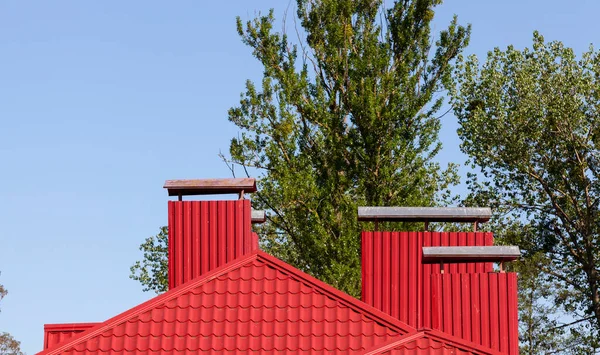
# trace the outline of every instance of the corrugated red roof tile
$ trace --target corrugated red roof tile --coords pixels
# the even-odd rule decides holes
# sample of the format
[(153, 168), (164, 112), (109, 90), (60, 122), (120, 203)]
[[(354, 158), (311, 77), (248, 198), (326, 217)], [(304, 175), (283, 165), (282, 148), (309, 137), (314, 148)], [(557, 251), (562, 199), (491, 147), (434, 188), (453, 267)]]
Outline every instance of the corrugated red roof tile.
[(257, 251), (229, 263), (110, 319), (52, 348), (42, 351), (39, 355), (70, 354), (162, 354), (166, 353), (175, 354), (206, 352), (276, 352), (313, 353), (317, 352), (340, 353), (361, 353), (368, 349), (388, 342), (408, 333), (416, 333), (415, 329), (312, 277), (261, 251)]

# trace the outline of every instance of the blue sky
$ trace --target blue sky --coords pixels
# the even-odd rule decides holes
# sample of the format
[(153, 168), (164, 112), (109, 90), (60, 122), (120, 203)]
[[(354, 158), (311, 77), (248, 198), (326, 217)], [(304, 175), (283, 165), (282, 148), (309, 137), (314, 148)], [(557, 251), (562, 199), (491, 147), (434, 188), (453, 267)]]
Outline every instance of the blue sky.
[[(0, 331), (8, 331), (21, 341), (23, 350), (30, 355), (42, 349), (44, 323), (103, 321), (153, 296), (142, 292), (139, 284), (129, 279), (129, 266), (141, 256), (138, 245), (167, 222), (167, 193), (161, 188), (164, 180), (172, 178), (230, 177), (230, 173), (217, 154), (228, 150), (229, 139), (237, 134), (236, 127), (227, 121), (227, 109), (237, 104), (246, 79), (259, 80), (262, 70), (235, 33), (235, 15), (250, 20), (258, 10), (274, 8), (279, 19), (288, 6), (288, 1), (167, 2), (149, 1), (31, 1), (7, 0), (0, 2), (0, 256), (0, 281), (10, 292), (1, 304)], [(472, 23), (474, 32), (467, 52), (482, 56), (493, 47), (513, 44), (520, 49), (529, 45), (536, 28), (549, 40), (560, 40), (580, 53), (598, 39), (600, 2), (578, 1), (567, 7), (563, 1), (510, 1), (448, 1), (438, 9), (435, 31), (440, 31), (456, 12), (461, 23)], [(441, 135), (445, 147), (439, 158), (442, 163), (465, 160), (458, 150), (455, 117), (446, 115)]]

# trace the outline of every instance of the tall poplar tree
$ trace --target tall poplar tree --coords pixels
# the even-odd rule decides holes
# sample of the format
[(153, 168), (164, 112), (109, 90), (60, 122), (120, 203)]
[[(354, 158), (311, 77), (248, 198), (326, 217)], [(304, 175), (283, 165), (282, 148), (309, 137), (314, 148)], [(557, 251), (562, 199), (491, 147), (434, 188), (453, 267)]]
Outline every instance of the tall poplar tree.
[(434, 35), (430, 30), (435, 8), (442, 1), (412, 0), (389, 2), (368, 0), (297, 0), (297, 23), (301, 27), (290, 34), (275, 32), (273, 12), (245, 23), (238, 18), (238, 32), (263, 67), (264, 73), (261, 83), (247, 82), (240, 104), (229, 111), (229, 119), (240, 128), (241, 134), (230, 143), (231, 162), (250, 169), (259, 179), (259, 191), (253, 198), (254, 207), (269, 211), (268, 222), (260, 228), (263, 247), (280, 258), (353, 295), (360, 295), (360, 230), (356, 217), (358, 205), (387, 206), (432, 206), (439, 202), (443, 191), (457, 180), (455, 167), (441, 168), (433, 159), (441, 147), (438, 139), (442, 85), (450, 79), (452, 61), (468, 43), (470, 28), (459, 26), (455, 17), (446, 29)]
[[(442, 0), (404, 0), (389, 2), (378, 0), (298, 0), (295, 21), (286, 21), (287, 26), (282, 33), (275, 30), (274, 11), (245, 23), (238, 17), (237, 28), (243, 41), (263, 67), (263, 79), (258, 83), (248, 81), (239, 105), (229, 110), (229, 120), (239, 127), (240, 135), (231, 140), (229, 162), (235, 171), (257, 177), (259, 191), (252, 196), (254, 208), (268, 210), (268, 220), (258, 229), (263, 249), (332, 285), (355, 296), (360, 294), (360, 227), (357, 221), (357, 206), (435, 206), (442, 200), (448, 187), (458, 180), (454, 164), (442, 169), (434, 159), (441, 147), (438, 137), (440, 126), (443, 85), (449, 83), (453, 60), (469, 42), (470, 27), (459, 26), (456, 16), (442, 32), (431, 33), (435, 10)], [(146, 258), (132, 268), (132, 277), (139, 280), (147, 289), (164, 290), (164, 271), (160, 263), (166, 256), (166, 238), (164, 233), (141, 245)]]

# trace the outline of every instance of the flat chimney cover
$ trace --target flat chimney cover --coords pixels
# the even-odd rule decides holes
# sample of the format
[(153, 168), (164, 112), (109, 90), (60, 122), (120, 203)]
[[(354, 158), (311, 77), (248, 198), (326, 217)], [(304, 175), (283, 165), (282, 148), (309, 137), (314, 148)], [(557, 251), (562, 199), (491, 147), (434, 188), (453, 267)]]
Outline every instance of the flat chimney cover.
[(358, 221), (385, 221), (428, 222), (487, 222), (491, 217), (491, 209), (487, 207), (467, 208), (469, 207), (358, 207)]
[(255, 178), (226, 178), (224, 179), (193, 179), (171, 180), (167, 180), (164, 185), (168, 192), (169, 197), (170, 196), (208, 195), (211, 194), (251, 193), (257, 191)]
[(422, 263), (434, 263), (439, 262), (450, 263), (473, 262), (500, 262), (517, 260), (520, 256), (520, 249), (516, 246), (442, 246), (438, 247), (422, 247), (423, 256)]

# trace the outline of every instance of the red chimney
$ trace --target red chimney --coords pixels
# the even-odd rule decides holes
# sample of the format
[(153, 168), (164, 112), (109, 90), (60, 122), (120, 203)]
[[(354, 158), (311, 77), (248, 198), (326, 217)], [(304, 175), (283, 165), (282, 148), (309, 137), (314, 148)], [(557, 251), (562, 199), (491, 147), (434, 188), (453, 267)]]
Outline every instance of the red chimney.
[[(168, 267), (169, 289), (176, 287), (184, 283), (258, 248), (258, 238), (251, 230), (252, 217), (250, 200), (244, 200), (244, 194), (256, 191), (255, 178), (243, 178), (239, 179), (207, 179), (185, 180), (167, 180), (164, 186), (168, 191), (169, 196), (178, 196), (178, 201), (168, 201), (169, 233)], [(229, 193), (239, 194), (239, 200), (199, 201), (183, 201), (183, 196), (193, 195), (224, 194)]]
[[(398, 221), (425, 222), (426, 230), (429, 222), (474, 222), (474, 232), (402, 232), (362, 231), (362, 300), (367, 303), (417, 328), (437, 329), (507, 354), (518, 354), (518, 312), (516, 298), (516, 273), (494, 273), (492, 261), (514, 260), (518, 255), (518, 248), (504, 249), (493, 247), (493, 233), (476, 232), (477, 224), (489, 220), (491, 213), (490, 208), (420, 208), (398, 207), (359, 207), (359, 221), (375, 221), (376, 229), (379, 221)], [(468, 247), (481, 247), (475, 250)]]

